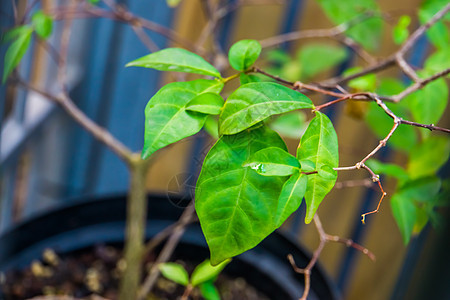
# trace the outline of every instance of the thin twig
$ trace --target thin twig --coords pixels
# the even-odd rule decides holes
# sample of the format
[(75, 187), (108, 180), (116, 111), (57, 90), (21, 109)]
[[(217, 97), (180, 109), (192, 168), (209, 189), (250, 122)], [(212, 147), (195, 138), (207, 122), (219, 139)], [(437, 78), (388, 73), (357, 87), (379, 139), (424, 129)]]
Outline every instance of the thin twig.
[(162, 250), (158, 257), (150, 269), (149, 273), (138, 293), (138, 300), (142, 300), (146, 297), (153, 287), (159, 275), (159, 264), (165, 262), (170, 258), (186, 228), (186, 226), (190, 221), (195, 213), (194, 202), (192, 201), (186, 208), (179, 220), (179, 224), (173, 230), (171, 235)]
[(344, 244), (348, 247), (351, 247), (361, 252), (369, 257), (373, 261), (375, 261), (375, 255), (370, 251), (366, 248), (354, 242), (350, 239), (345, 239), (335, 235), (329, 235), (324, 231), (323, 226), (317, 213), (313, 217), (317, 231), (319, 235), (320, 241), (318, 246), (314, 252), (312, 257), (308, 264), (305, 268), (299, 268), (295, 263), (293, 256), (290, 253), (287, 257), (292, 267), (295, 272), (300, 274), (304, 274), (304, 278), (305, 284), (304, 290), (300, 300), (306, 300), (308, 296), (310, 291), (311, 281), (311, 273), (313, 268), (316, 264), (324, 247), (327, 242), (335, 242)]
[(126, 162), (130, 162), (133, 154), (131, 150), (129, 149), (112, 135), (109, 131), (94, 122), (82, 111), (77, 107), (67, 94), (63, 93), (55, 95), (32, 85), (20, 79), (18, 79), (19, 84), (29, 90), (31, 90), (60, 105), (67, 113), (87, 131), (93, 135), (98, 140), (103, 143), (119, 156), (123, 160)]

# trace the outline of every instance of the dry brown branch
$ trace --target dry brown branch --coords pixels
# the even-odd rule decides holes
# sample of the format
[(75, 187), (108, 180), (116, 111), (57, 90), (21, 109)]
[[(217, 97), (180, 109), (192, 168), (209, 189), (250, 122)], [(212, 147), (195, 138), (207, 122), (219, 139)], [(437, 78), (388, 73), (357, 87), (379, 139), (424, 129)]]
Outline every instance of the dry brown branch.
[(344, 244), (348, 247), (351, 247), (357, 250), (366, 255), (373, 261), (375, 261), (375, 255), (371, 251), (364, 247), (354, 242), (350, 239), (345, 239), (335, 235), (330, 235), (325, 232), (319, 217), (317, 213), (314, 216), (314, 223), (318, 232), (320, 241), (318, 246), (314, 252), (312, 257), (308, 264), (305, 268), (299, 268), (295, 263), (293, 256), (290, 253), (287, 257), (294, 271), (300, 274), (304, 274), (305, 287), (302, 295), (299, 300), (306, 300), (308, 296), (310, 291), (311, 281), (311, 273), (313, 268), (316, 264), (327, 242), (335, 242)]

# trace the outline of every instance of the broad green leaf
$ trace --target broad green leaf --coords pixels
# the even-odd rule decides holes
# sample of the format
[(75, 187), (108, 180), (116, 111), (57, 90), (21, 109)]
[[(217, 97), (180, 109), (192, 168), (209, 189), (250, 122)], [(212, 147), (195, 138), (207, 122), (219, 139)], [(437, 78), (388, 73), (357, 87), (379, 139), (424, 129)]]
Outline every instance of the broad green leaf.
[(241, 73), (239, 79), (240, 77), (240, 84), (242, 85), (253, 82), (261, 82), (262, 80), (263, 79), (259, 76), (254, 74), (249, 74)]
[(218, 291), (211, 280), (206, 282), (202, 283), (199, 287), (201, 295), (207, 300), (219, 300), (221, 299)]
[(337, 176), (337, 172), (331, 167), (327, 165), (322, 165), (317, 171), (319, 176), (323, 179), (328, 180), (336, 180)]
[(397, 179), (401, 182), (404, 182), (409, 179), (409, 175), (408, 174), (403, 168), (398, 165), (389, 163), (383, 163), (375, 159), (371, 159), (366, 162), (367, 166), (371, 168), (374, 173), (384, 175), (396, 178)]
[(423, 203), (430, 203), (434, 202), (435, 198), (439, 191), (441, 187), (441, 180), (436, 176), (427, 176), (429, 177), (424, 177), (414, 180), (408, 181), (401, 186), (399, 190), (404, 196), (409, 198), (415, 201)]
[(142, 57), (130, 62), (126, 65), (127, 67), (132, 66), (150, 68), (163, 71), (171, 71), (191, 73), (217, 77), (220, 78), (221, 76), (219, 71), (201, 57), (200, 56), (182, 48), (168, 48), (161, 50)]
[(218, 123), (217, 116), (211, 115), (209, 115), (206, 119), (205, 123), (204, 124), (204, 129), (212, 138), (216, 140), (219, 138), (218, 129)]
[(435, 174), (448, 159), (450, 154), (450, 140), (448, 137), (440, 136), (432, 136), (422, 142), (411, 150), (407, 171), (409, 175), (412, 179)]
[(416, 208), (412, 200), (406, 196), (401, 193), (397, 193), (392, 196), (391, 201), (391, 207), (393, 215), (396, 221), (401, 233), (405, 246), (409, 242), (417, 217), (417, 213)]
[(314, 108), (310, 99), (298, 92), (276, 83), (266, 82), (250, 83), (241, 86), (229, 96), (224, 106), (219, 118), (219, 132), (226, 135), (238, 133), (271, 116), (298, 109), (307, 108)]
[(300, 159), (301, 168), (303, 172), (311, 172), (316, 171), (316, 166), (315, 162), (314, 162), (310, 160), (304, 159), (306, 160)]
[(420, 233), (427, 223), (428, 223), (429, 219), (428, 213), (426, 207), (416, 207), (416, 219), (415, 223), (413, 227), (413, 234), (417, 234)]
[(265, 176), (287, 176), (292, 174), (295, 172), (300, 170), (300, 164), (298, 160), (293, 156), (286, 151), (280, 148), (276, 147), (269, 147), (261, 150), (251, 155), (249, 159), (242, 165), (245, 167), (249, 167), (254, 170), (259, 174)]
[[(376, 75), (372, 73), (370, 73), (363, 76), (353, 79), (348, 82), (348, 86), (358, 91), (374, 91), (376, 88)], [(358, 72), (362, 70), (363, 69), (359, 67), (356, 67), (348, 69), (343, 73), (343, 76), (346, 76), (351, 75)]]
[(397, 24), (396, 25), (393, 29), (393, 39), (396, 44), (402, 44), (409, 36), (408, 26), (410, 25), (411, 21), (411, 20), (410, 16), (406, 15), (402, 15), (399, 19)]
[[(449, 47), (450, 43), (450, 37), (448, 28), (445, 23), (441, 20), (435, 24), (426, 31), (427, 36), (433, 45), (441, 49)], [(448, 0), (427, 0), (423, 1), (419, 10), (419, 19), (422, 24), (426, 22), (431, 19), (434, 15), (446, 5), (448, 4)], [(443, 20), (450, 21), (449, 13), (447, 13)]]
[[(311, 121), (300, 142), (297, 152), (297, 158), (301, 161), (308, 160), (314, 163), (317, 169), (327, 166), (331, 168), (337, 168), (339, 163), (338, 154), (338, 145), (337, 136), (332, 124), (328, 117), (320, 112), (316, 112), (316, 116)], [(310, 223), (318, 207), (326, 195), (333, 187), (338, 175), (328, 178), (324, 178), (318, 174), (312, 174), (308, 176), (308, 181), (305, 196), (307, 207), (305, 222)]]
[(194, 270), (191, 276), (191, 283), (193, 286), (197, 286), (205, 282), (214, 280), (219, 274), (226, 266), (227, 264), (231, 262), (231, 259), (228, 259), (215, 266), (212, 266), (209, 260), (206, 260), (197, 266)]
[(326, 44), (307, 44), (306, 46), (302, 47), (298, 53), (299, 63), (300, 61), (301, 69), (302, 79), (308, 79), (312, 78), (320, 73), (331, 69), (335, 67), (347, 59), (347, 51), (343, 47)]
[[(344, 1), (326, 0), (317, 0), (328, 17), (336, 24), (340, 24), (351, 21), (355, 18), (360, 18), (363, 13), (374, 12), (379, 11), (378, 6), (376, 1), (372, 0), (348, 0)], [(378, 48), (383, 26), (383, 20), (379, 17), (375, 16), (364, 20), (363, 20), (346, 31), (346, 34), (365, 47), (370, 50), (374, 50)]]
[(281, 115), (271, 122), (269, 124), (270, 127), (277, 132), (282, 136), (294, 139), (299, 139), (303, 134), (306, 129), (307, 125), (306, 118), (305, 114), (301, 111), (295, 111)]
[[(385, 138), (394, 125), (393, 121), (376, 103), (372, 102), (369, 106), (369, 109), (366, 115), (366, 121), (379, 140)], [(408, 152), (417, 144), (417, 135), (414, 127), (405, 125), (400, 125), (388, 141), (388, 146)], [(386, 104), (397, 116), (402, 117), (407, 116), (406, 110), (402, 107), (397, 105)], [(407, 117), (404, 119), (411, 119)]]
[(189, 284), (189, 277), (187, 272), (182, 265), (176, 263), (172, 263), (168, 262), (170, 263), (162, 263), (158, 266), (163, 276), (172, 281), (181, 285), (186, 286)]
[(228, 55), (229, 60), (230, 64), (235, 70), (239, 71), (243, 71), (247, 70), (251, 66), (252, 66), (259, 56), (261, 52), (262, 48), (258, 41), (249, 39), (247, 40), (242, 40), (237, 42), (231, 46)]
[(2, 84), (6, 83), (6, 80), (11, 73), (18, 65), (29, 47), (33, 30), (29, 27), (24, 27), (24, 29), (19, 30), (18, 34), (15, 39), (12, 43), (8, 48), (5, 55), (4, 62), (4, 68), (3, 73)]
[(191, 111), (207, 114), (214, 115), (218, 115), (224, 103), (224, 101), (221, 96), (216, 93), (204, 93), (199, 95), (190, 101), (186, 106), (186, 110)]
[(424, 65), (425, 70), (429, 73), (433, 74), (444, 70), (445, 69), (450, 68), (450, 47), (447, 48), (438, 50), (427, 58)]
[(305, 193), (307, 185), (307, 177), (310, 175), (306, 175), (300, 172), (295, 172), (284, 184), (279, 197), (278, 202), (275, 219), (275, 226), (277, 227), (281, 226), (288, 217), (299, 208)]
[(33, 29), (28, 25), (20, 25), (22, 26), (18, 26), (7, 31), (3, 34), (1, 36), (1, 42), (4, 43), (10, 42), (18, 37), (23, 35)]
[(42, 39), (46, 39), (51, 35), (53, 27), (53, 22), (52, 18), (48, 15), (46, 15), (43, 11), (39, 10), (39, 11), (35, 12), (32, 17), (32, 22), (34, 26), (35, 31)]
[(269, 147), (278, 147), (286, 150), (285, 144), (277, 134), (265, 126), (259, 126), (234, 135), (225, 135), (220, 138), (206, 156), (196, 187), (196, 197), (195, 205), (202, 229), (211, 252), (211, 262), (214, 266), (229, 258), (242, 253), (256, 246), (275, 229), (274, 218), (277, 206), (277, 200), (285, 178), (276, 176), (271, 177), (261, 176), (249, 168), (242, 167), (243, 163), (259, 150)]
[[(441, 78), (434, 81), (427, 85), (422, 89), (414, 93), (414, 97), (408, 100), (413, 117), (416, 122), (424, 124), (434, 124), (438, 122), (445, 111), (449, 96), (448, 87), (444, 79)], [(420, 133), (426, 132), (425, 130)]]
[(203, 93), (219, 93), (223, 86), (223, 84), (215, 80), (210, 80), (201, 79), (188, 82), (177, 82), (168, 84), (159, 90), (149, 101), (145, 109), (145, 114), (146, 118), (145, 123), (144, 147), (141, 155), (145, 159), (159, 149), (196, 133), (201, 129), (206, 119), (207, 115), (186, 110), (186, 105), (193, 99)]

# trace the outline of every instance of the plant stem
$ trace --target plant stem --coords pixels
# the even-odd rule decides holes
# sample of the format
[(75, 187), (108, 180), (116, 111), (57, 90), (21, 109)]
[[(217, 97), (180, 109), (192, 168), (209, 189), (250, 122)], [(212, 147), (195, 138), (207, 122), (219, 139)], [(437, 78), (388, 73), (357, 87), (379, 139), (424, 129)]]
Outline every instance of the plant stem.
[(127, 211), (124, 256), (126, 266), (121, 278), (119, 292), (119, 300), (127, 300), (136, 299), (139, 286), (142, 274), (142, 258), (144, 251), (145, 229), (147, 205), (145, 182), (147, 171), (150, 163), (141, 159), (139, 154), (134, 154), (129, 165), (130, 173), (130, 187), (127, 202)]

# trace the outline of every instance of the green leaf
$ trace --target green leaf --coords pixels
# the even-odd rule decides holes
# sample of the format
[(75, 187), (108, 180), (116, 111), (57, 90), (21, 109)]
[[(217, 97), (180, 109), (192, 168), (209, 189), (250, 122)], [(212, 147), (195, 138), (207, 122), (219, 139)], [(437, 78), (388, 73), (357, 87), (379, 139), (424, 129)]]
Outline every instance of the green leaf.
[(393, 39), (396, 44), (401, 44), (406, 41), (406, 40), (409, 36), (408, 26), (410, 25), (411, 21), (411, 20), (410, 16), (406, 15), (402, 15), (399, 19), (397, 24), (396, 25), (393, 29)]
[(150, 68), (163, 71), (171, 71), (191, 73), (217, 77), (220, 78), (221, 76), (219, 71), (201, 57), (200, 56), (182, 48), (168, 48), (161, 50), (142, 57), (130, 62), (126, 65), (127, 67), (132, 66)]
[[(338, 145), (337, 136), (332, 124), (328, 117), (320, 112), (316, 112), (316, 116), (311, 121), (307, 129), (300, 142), (297, 152), (297, 158), (301, 161), (308, 160), (314, 163), (319, 170), (323, 166), (327, 166), (330, 168), (337, 168), (339, 163), (338, 154)], [(326, 195), (333, 187), (337, 178), (337, 175), (325, 178), (317, 174), (308, 175), (308, 181), (305, 196), (307, 207), (305, 222), (310, 223), (318, 207)]]
[(204, 93), (199, 95), (190, 101), (186, 106), (186, 110), (191, 111), (207, 114), (214, 115), (218, 115), (224, 103), (224, 101), (221, 96), (216, 93)]
[(443, 78), (440, 78), (427, 85), (422, 89), (414, 93), (414, 97), (407, 101), (410, 107), (414, 120), (419, 123), (426, 124), (434, 124), (438, 122), (442, 116), (445, 110), (448, 100), (449, 93), (447, 84)]
[(301, 168), (303, 172), (311, 172), (316, 171), (316, 164), (312, 161), (308, 160), (304, 160), (300, 159)]
[(405, 245), (409, 243), (411, 236), (417, 217), (416, 207), (411, 199), (401, 193), (397, 193), (392, 196), (391, 201), (391, 208), (395, 219), (402, 235), (403, 239)]
[[(376, 1), (372, 0), (348, 0), (344, 1), (326, 0), (317, 0), (328, 17), (337, 25), (350, 21), (361, 16), (361, 14), (371, 12), (377, 12), (379, 9)], [(383, 20), (379, 17), (375, 16), (361, 21), (346, 31), (346, 34), (369, 50), (375, 50), (379, 45), (383, 27)]]
[(170, 263), (161, 263), (159, 266), (162, 275), (168, 279), (172, 281), (181, 285), (186, 286), (189, 284), (189, 277), (187, 272), (182, 265), (176, 263), (172, 263), (168, 262)]
[(436, 199), (433, 197), (437, 195), (441, 187), (441, 180), (436, 176), (427, 176), (429, 177), (424, 177), (414, 180), (408, 181), (401, 186), (399, 190), (404, 196), (415, 201), (423, 203), (427, 203), (427, 202), (431, 203)]
[(3, 73), (2, 84), (4, 84), (11, 73), (18, 65), (29, 47), (33, 30), (29, 27), (25, 27), (17, 32), (16, 38), (14, 41), (9, 47), (6, 52), (5, 56)]
[(322, 178), (326, 180), (336, 180), (337, 176), (337, 172), (331, 167), (327, 165), (322, 165), (317, 171), (319, 176)]
[(219, 138), (218, 129), (218, 121), (216, 116), (210, 115), (206, 118), (206, 120), (204, 124), (204, 129), (212, 138), (216, 140)]
[(425, 176), (435, 174), (448, 159), (450, 154), (450, 139), (444, 137), (432, 136), (415, 147), (411, 150), (409, 162), (407, 167), (407, 171), (411, 178), (414, 179)]
[(228, 259), (215, 266), (212, 266), (209, 260), (206, 260), (197, 266), (194, 270), (191, 276), (191, 283), (193, 286), (197, 286), (205, 282), (214, 280), (219, 274), (226, 266), (227, 264), (231, 262), (231, 259)]
[[(376, 75), (372, 73), (370, 73), (363, 76), (353, 79), (348, 82), (348, 86), (359, 91), (374, 91), (376, 87)], [(359, 67), (355, 67), (353, 68), (347, 69), (343, 74), (343, 76), (346, 76), (354, 74), (362, 70), (363, 69)]]
[(201, 295), (207, 300), (219, 300), (221, 299), (218, 291), (211, 280), (206, 282), (202, 283), (199, 287)]
[(377, 174), (381, 174), (396, 178), (397, 179), (401, 182), (404, 182), (409, 179), (409, 176), (407, 172), (401, 167), (395, 164), (385, 163), (383, 163), (379, 161), (374, 159), (369, 159), (366, 163), (367, 166), (372, 169), (372, 171), (376, 173)]
[(303, 47), (302, 47), (298, 54), (299, 60), (300, 61), (302, 78), (304, 79), (308, 79), (312, 78), (318, 74), (325, 71), (329, 70), (335, 67), (347, 59), (347, 51), (343, 47), (326, 44), (309, 44)]
[(94, 5), (98, 3), (100, 1), (98, 0), (87, 0), (90, 4)]
[(242, 85), (253, 82), (261, 82), (262, 80), (262, 79), (259, 75), (253, 74), (249, 74), (241, 73), (239, 76), (240, 80), (240, 84)]
[[(366, 115), (366, 121), (379, 140), (385, 138), (394, 125), (393, 120), (375, 103), (373, 102), (369, 104), (369, 109)], [(388, 145), (394, 148), (408, 152), (417, 144), (417, 135), (414, 128), (412, 126), (400, 125), (389, 140)], [(406, 109), (398, 105), (385, 104), (398, 116), (401, 117), (407, 116)]]
[(413, 227), (413, 234), (417, 234), (420, 233), (427, 223), (428, 223), (429, 219), (428, 213), (426, 207), (416, 207), (416, 219), (415, 223)]
[(293, 156), (286, 151), (280, 148), (276, 147), (268, 147), (257, 152), (250, 156), (250, 158), (242, 165), (245, 167), (249, 167), (254, 170), (259, 174), (265, 176), (287, 176), (292, 174), (295, 172), (300, 170), (300, 164), (298, 160)]
[(297, 139), (301, 137), (306, 129), (307, 125), (306, 118), (305, 114), (301, 111), (295, 111), (281, 115), (269, 124), (270, 127), (277, 132), (282, 136), (294, 139)]
[(228, 55), (229, 60), (230, 64), (235, 70), (239, 71), (243, 71), (247, 70), (251, 66), (252, 66), (259, 56), (262, 50), (261, 46), (259, 42), (255, 40), (247, 39), (249, 40), (242, 40), (237, 42), (231, 46)]
[[(426, 32), (428, 38), (434, 46), (441, 49), (448, 48), (450, 44), (450, 38), (449, 31), (446, 25), (443, 20), (441, 20), (428, 29)], [(423, 1), (419, 10), (419, 21), (423, 24), (430, 20), (434, 15), (446, 5), (448, 4), (448, 0), (427, 0)], [(449, 22), (450, 18), (448, 12), (443, 19)]]
[(145, 114), (146, 118), (145, 123), (144, 147), (141, 155), (145, 159), (159, 149), (196, 133), (201, 129), (206, 119), (207, 115), (186, 110), (186, 106), (191, 100), (204, 93), (219, 93), (223, 86), (221, 82), (214, 80), (199, 79), (194, 81), (186, 82), (177, 82), (168, 84), (159, 90), (149, 101), (145, 109)]
[(34, 13), (31, 20), (33, 25), (36, 32), (42, 39), (46, 39), (51, 35), (53, 28), (53, 22), (52, 18), (48, 15), (45, 14), (42, 10), (38, 10), (38, 11)]
[(30, 26), (28, 25), (20, 25), (22, 26), (18, 26), (7, 31), (3, 34), (1, 36), (1, 41), (2, 43), (6, 43), (11, 41), (15, 39), (20, 36), (25, 34), (31, 30), (32, 30)]
[(301, 204), (303, 198), (306, 191), (307, 185), (307, 178), (308, 176), (300, 172), (295, 172), (284, 184), (279, 197), (278, 202), (275, 219), (275, 226), (280, 227), (289, 216), (298, 209)]
[(427, 58), (424, 65), (425, 70), (429, 73), (433, 74), (444, 70), (445, 69), (450, 68), (450, 47), (447, 48), (438, 50)]
[(314, 108), (311, 100), (302, 94), (276, 83), (266, 82), (250, 83), (241, 86), (229, 96), (219, 117), (219, 130), (220, 134), (234, 134), (242, 131), (273, 115), (304, 108)]
[(202, 229), (211, 252), (211, 262), (214, 266), (229, 258), (242, 253), (256, 246), (275, 229), (274, 218), (277, 206), (277, 200), (285, 179), (277, 176), (269, 177), (259, 175), (250, 169), (242, 167), (243, 163), (259, 150), (269, 147), (278, 147), (286, 150), (284, 143), (276, 133), (264, 126), (259, 126), (234, 135), (227, 135), (220, 138), (206, 156), (196, 187), (195, 205)]

